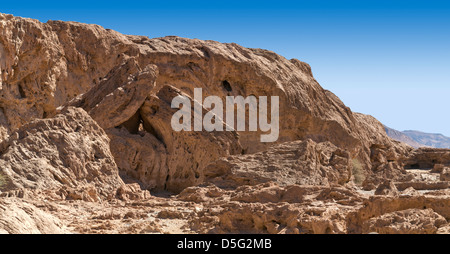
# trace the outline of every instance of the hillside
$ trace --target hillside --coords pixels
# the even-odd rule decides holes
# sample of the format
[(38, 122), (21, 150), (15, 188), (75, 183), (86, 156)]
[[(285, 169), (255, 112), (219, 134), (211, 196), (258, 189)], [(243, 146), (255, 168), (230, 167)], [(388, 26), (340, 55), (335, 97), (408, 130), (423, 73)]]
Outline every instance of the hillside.
[[(121, 233), (263, 233), (268, 234), (423, 233), (450, 233), (450, 167), (450, 149), (414, 148), (389, 138), (382, 124), (372, 116), (352, 112), (335, 94), (322, 88), (315, 78), (309, 65), (297, 59), (287, 59), (269, 50), (246, 48), (236, 44), (168, 36), (160, 38), (126, 35), (99, 26), (74, 22), (50, 21), (43, 23), (37, 20), (0, 13), (0, 218), (0, 233)], [(254, 96), (260, 104), (259, 118), (264, 114), (264, 107), (271, 109), (270, 119), (278, 128), (275, 142), (261, 142), (260, 138), (268, 130), (243, 128), (222, 118), (217, 112), (227, 110), (216, 101)], [(173, 115), (184, 112), (183, 121), (202, 124), (196, 118), (213, 119), (218, 129), (175, 130), (172, 123)], [(252, 108), (241, 105), (228, 110), (250, 113)], [(173, 106), (174, 98), (183, 99), (183, 108)], [(218, 111), (206, 102), (207, 98), (213, 98)], [(270, 107), (262, 103), (264, 98), (270, 98)]]
[(415, 148), (417, 148), (425, 146), (427, 146), (422, 143), (419, 143), (403, 132), (384, 126), (385, 129), (388, 136), (396, 140), (407, 144)]
[(422, 147), (445, 148), (450, 148), (450, 138), (445, 136), (441, 134), (427, 133), (419, 131), (409, 130), (404, 131), (400, 131), (384, 126), (388, 136), (398, 141), (403, 142), (413, 147), (417, 148)]
[(405, 130), (407, 131), (403, 131), (403, 133), (415, 141), (426, 146), (437, 148), (450, 148), (450, 138), (443, 135), (442, 134), (426, 133), (418, 131), (410, 130)]

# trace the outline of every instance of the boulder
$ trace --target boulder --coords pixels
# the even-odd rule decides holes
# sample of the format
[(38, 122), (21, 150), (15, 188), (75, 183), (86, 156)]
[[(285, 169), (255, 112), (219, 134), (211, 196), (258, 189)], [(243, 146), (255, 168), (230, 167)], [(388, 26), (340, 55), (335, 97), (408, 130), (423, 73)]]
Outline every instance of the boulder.
[(57, 234), (70, 233), (70, 231), (66, 229), (61, 221), (56, 217), (48, 213), (41, 210), (35, 206), (26, 202), (21, 199), (13, 198), (7, 198), (9, 199), (2, 198), (0, 201), (0, 234)]
[[(94, 194), (104, 198), (112, 195), (123, 183), (119, 175), (117, 166), (109, 148), (109, 139), (103, 129), (81, 108), (70, 108), (53, 118), (36, 120), (24, 125), (14, 132), (9, 139), (1, 144), (2, 148), (0, 159), (0, 174), (4, 175), (8, 182), (1, 189), (6, 191), (24, 188), (29, 189), (51, 189), (58, 190), (62, 187), (66, 187), (78, 189), (85, 188), (95, 188)], [(73, 193), (72, 190), (65, 193)]]
[(266, 151), (253, 154), (232, 156), (214, 161), (205, 168), (205, 179), (219, 186), (235, 188), (241, 185), (254, 185), (267, 182), (275, 182), (281, 186), (294, 185), (319, 185), (328, 186), (331, 184), (344, 184), (350, 181), (351, 175), (351, 166), (348, 152), (338, 148), (329, 142), (317, 143), (311, 140), (301, 141), (287, 142), (270, 148)]

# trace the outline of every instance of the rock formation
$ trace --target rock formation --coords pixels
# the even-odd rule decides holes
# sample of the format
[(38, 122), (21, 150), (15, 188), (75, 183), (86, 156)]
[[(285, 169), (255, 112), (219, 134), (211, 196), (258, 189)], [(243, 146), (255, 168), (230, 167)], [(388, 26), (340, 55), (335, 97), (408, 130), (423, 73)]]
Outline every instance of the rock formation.
[(327, 186), (331, 184), (345, 184), (350, 180), (351, 174), (351, 166), (348, 152), (339, 148), (328, 142), (318, 144), (309, 139), (305, 141), (286, 142), (282, 144), (271, 147), (266, 151), (253, 154), (234, 156), (217, 160), (206, 167), (205, 172), (206, 180), (211, 182), (220, 187), (235, 187), (243, 185), (254, 185), (266, 182), (276, 182), (282, 186), (297, 184), (302, 185), (320, 185)]
[[(447, 232), (450, 217), (448, 169), (450, 162), (450, 150), (425, 148), (416, 149), (388, 137), (382, 124), (373, 117), (353, 112), (333, 93), (322, 88), (314, 78), (309, 65), (296, 59), (286, 59), (268, 50), (245, 48), (239, 45), (174, 37), (153, 38), (125, 35), (94, 25), (57, 21), (41, 22), (0, 13), (0, 213), (0, 232), (7, 233), (254, 233), (430, 233)], [(198, 102), (194, 96), (194, 88), (202, 88), (202, 97), (215, 96), (225, 101), (226, 96), (279, 96), (280, 132), (276, 143), (260, 143), (261, 131), (240, 130), (233, 125), (231, 131), (174, 131), (171, 126), (171, 117), (179, 109), (171, 107), (172, 99), (182, 94), (193, 105)], [(203, 116), (210, 110), (202, 105), (199, 110)], [(217, 124), (226, 125), (226, 119), (216, 118)], [(18, 221), (28, 222), (21, 226)]]
[[(2, 187), (2, 191), (10, 191), (18, 189), (51, 189), (58, 190), (62, 188), (82, 189), (87, 188), (89, 199), (98, 200), (97, 196), (106, 197), (113, 195), (115, 190), (124, 183), (119, 176), (118, 169), (109, 149), (109, 140), (106, 134), (84, 110), (77, 108), (68, 108), (65, 112), (52, 118), (36, 120), (24, 125), (10, 135), (9, 139), (2, 143), (3, 148), (0, 160), (0, 173), (6, 177), (6, 184)], [(67, 196), (71, 192), (64, 191)]]

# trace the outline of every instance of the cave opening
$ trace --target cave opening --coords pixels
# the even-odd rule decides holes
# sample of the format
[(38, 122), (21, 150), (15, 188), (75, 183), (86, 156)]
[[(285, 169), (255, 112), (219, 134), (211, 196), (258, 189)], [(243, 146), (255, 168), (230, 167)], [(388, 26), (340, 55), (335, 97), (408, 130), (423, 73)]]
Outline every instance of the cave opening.
[(25, 98), (27, 97), (25, 92), (22, 86), (22, 85), (19, 84), (18, 86), (18, 90), (19, 92), (20, 98)]
[(231, 92), (232, 90), (231, 84), (226, 80), (224, 80), (223, 82), (222, 80), (222, 85), (226, 91)]

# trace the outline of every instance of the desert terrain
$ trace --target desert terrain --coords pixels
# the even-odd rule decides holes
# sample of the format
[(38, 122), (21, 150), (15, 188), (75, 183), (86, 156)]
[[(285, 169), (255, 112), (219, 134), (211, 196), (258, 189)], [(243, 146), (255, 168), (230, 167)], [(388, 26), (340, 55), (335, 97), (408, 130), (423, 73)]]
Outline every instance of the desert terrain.
[[(171, 36), (151, 39), (143, 36), (121, 34), (97, 25), (58, 21), (43, 22), (0, 13), (0, 234), (73, 234), (162, 234), (182, 233), (197, 234), (234, 233), (279, 234), (450, 234), (450, 150), (426, 147), (416, 148), (388, 137), (383, 124), (371, 116), (353, 112), (333, 93), (322, 88), (314, 77), (310, 65), (297, 59), (287, 59), (268, 50), (246, 48), (233, 43), (223, 43)], [(261, 131), (196, 132), (174, 131), (171, 127), (171, 117), (178, 110), (171, 107), (171, 100), (180, 94), (193, 100), (194, 88), (202, 88), (204, 96), (279, 96), (279, 141), (271, 143), (260, 143)]]

